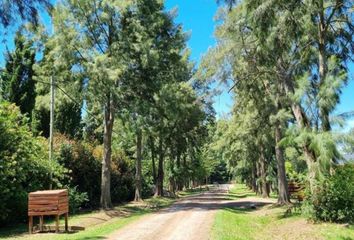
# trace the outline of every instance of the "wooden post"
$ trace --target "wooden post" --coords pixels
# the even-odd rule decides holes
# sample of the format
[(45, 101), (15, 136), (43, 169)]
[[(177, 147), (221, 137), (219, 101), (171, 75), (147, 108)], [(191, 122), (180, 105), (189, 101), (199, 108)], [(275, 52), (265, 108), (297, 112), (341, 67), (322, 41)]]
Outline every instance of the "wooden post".
[(65, 213), (65, 231), (68, 232), (68, 213)]
[(42, 233), (43, 231), (43, 227), (44, 219), (43, 215), (41, 216), (40, 217), (40, 221), (39, 228)]
[[(55, 85), (53, 76), (51, 76), (50, 87), (50, 129), (49, 127), (50, 132), (49, 139), (49, 161), (52, 162), (53, 160), (53, 137), (54, 119), (54, 113), (55, 89)], [(50, 179), (49, 188), (51, 191), (52, 187), (52, 175), (53, 175), (52, 171), (53, 171), (51, 166), (50, 169)]]
[(29, 234), (32, 234), (33, 224), (33, 216), (29, 216)]
[(59, 215), (60, 214), (56, 215), (56, 227), (55, 232), (58, 233), (59, 231)]

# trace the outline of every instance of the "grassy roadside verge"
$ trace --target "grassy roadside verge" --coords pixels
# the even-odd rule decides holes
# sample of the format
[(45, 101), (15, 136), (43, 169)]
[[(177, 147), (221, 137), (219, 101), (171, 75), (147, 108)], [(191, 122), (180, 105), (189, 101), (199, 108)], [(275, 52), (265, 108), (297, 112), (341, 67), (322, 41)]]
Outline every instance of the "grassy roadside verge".
[[(86, 239), (104, 239), (105, 236), (119, 229), (132, 222), (137, 220), (145, 215), (167, 207), (182, 198), (201, 193), (201, 192), (206, 190), (205, 186), (204, 188), (189, 189), (178, 193), (179, 198), (169, 198), (163, 197), (146, 199), (141, 203), (136, 203), (132, 202), (118, 206), (111, 210), (106, 212), (98, 211), (70, 216), (69, 223), (70, 226), (82, 226), (86, 228), (84, 231), (80, 231), (76, 233), (61, 233), (57, 234), (51, 233), (44, 233), (31, 235), (27, 234), (27, 225), (21, 224), (11, 227), (0, 229), (0, 239), (16, 239), (20, 240), (43, 239), (64, 240), (76, 239), (81, 240)], [(50, 223), (50, 221), (46, 221), (46, 223)], [(64, 225), (62, 221), (60, 225)]]
[[(308, 223), (304, 217), (298, 214), (293, 214), (289, 216), (284, 215), (286, 208), (268, 205), (258, 209), (240, 208), (232, 208), (228, 207), (221, 210), (216, 213), (215, 221), (211, 232), (213, 240), (238, 240), (267, 239), (287, 239), (291, 240), (300, 239), (318, 240), (322, 239), (333, 240), (347, 240), (354, 239), (354, 226), (345, 227), (344, 225), (328, 223), (316, 224)], [(250, 192), (242, 185), (235, 185), (229, 194), (232, 199), (240, 199), (248, 197), (255, 197), (254, 193)]]

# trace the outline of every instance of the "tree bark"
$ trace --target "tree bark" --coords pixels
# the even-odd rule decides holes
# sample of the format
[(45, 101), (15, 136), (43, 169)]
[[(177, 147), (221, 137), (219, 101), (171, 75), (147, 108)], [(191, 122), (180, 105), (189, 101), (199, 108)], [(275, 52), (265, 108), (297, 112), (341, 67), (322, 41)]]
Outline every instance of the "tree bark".
[(183, 182), (181, 174), (181, 155), (179, 151), (177, 153), (176, 159), (176, 163), (178, 171), (177, 182), (177, 190), (180, 191), (182, 190), (183, 186)]
[[(324, 5), (323, 1), (320, 1), (319, 12), (318, 34), (318, 45), (319, 49), (318, 62), (318, 66), (320, 82), (320, 89), (321, 91), (321, 87), (324, 85), (327, 75), (327, 63), (326, 42), (326, 35), (327, 29), (325, 16), (324, 9)], [(331, 127), (329, 119), (329, 110), (324, 106), (319, 106), (319, 114), (321, 121), (321, 127), (323, 131), (330, 131)]]
[(251, 172), (252, 170), (251, 174), (252, 172), (251, 177), (251, 187), (253, 192), (257, 192), (256, 176), (257, 175), (256, 172), (257, 171), (256, 167), (256, 163), (254, 161), (252, 164), (252, 168)]
[[(313, 192), (313, 188), (315, 183), (316, 174), (314, 173), (316, 172), (314, 168), (316, 160), (316, 156), (315, 152), (311, 149), (309, 143), (303, 143), (302, 146), (304, 153), (307, 165), (307, 167), (309, 171), (309, 177), (310, 189), (311, 193)], [(291, 105), (291, 108), (297, 124), (299, 129), (304, 130), (310, 130), (311, 128), (310, 124), (300, 104), (293, 101)], [(283, 82), (284, 87), (285, 91), (285, 94), (293, 95), (295, 91), (294, 88), (292, 80), (284, 75)]]
[(151, 151), (152, 165), (152, 169), (153, 181), (156, 188), (156, 177), (157, 179), (156, 173), (155, 155), (156, 154), (155, 151), (155, 146), (153, 137), (150, 136), (150, 145)]
[(288, 186), (286, 176), (285, 166), (284, 155), (283, 150), (281, 146), (279, 146), (279, 143), (282, 138), (281, 125), (279, 121), (277, 121), (275, 125), (275, 145), (276, 143), (275, 149), (277, 164), (278, 185), (278, 204), (285, 204), (290, 203), (288, 188)]
[(111, 155), (112, 151), (111, 149), (112, 137), (114, 118), (114, 113), (113, 100), (109, 94), (107, 102), (104, 109), (104, 134), (103, 138), (104, 150), (102, 164), (101, 188), (101, 194), (100, 203), (102, 209), (108, 209), (112, 208), (111, 195), (110, 189), (111, 181)]
[(142, 133), (141, 129), (138, 129), (137, 134), (136, 144), (137, 150), (136, 162), (135, 167), (136, 167), (135, 180), (135, 196), (134, 201), (141, 201), (142, 199), (141, 193), (142, 185), (142, 142)]
[(163, 180), (164, 176), (163, 165), (164, 157), (163, 144), (163, 140), (161, 135), (159, 138), (159, 152), (158, 167), (157, 182), (155, 192), (155, 196), (163, 196)]
[(260, 147), (260, 156), (259, 160), (260, 164), (261, 184), (262, 191), (262, 197), (267, 198), (269, 197), (269, 190), (267, 181), (266, 176), (267, 178), (267, 167), (264, 154), (264, 148), (262, 144)]
[(262, 182), (258, 180), (261, 178), (261, 174), (260, 163), (258, 160), (256, 163), (256, 172), (257, 176), (256, 174), (257, 184), (256, 193), (257, 195), (261, 195), (262, 193)]
[[(175, 166), (174, 157), (174, 153), (172, 148), (170, 148), (170, 169), (169, 186), (169, 191), (173, 193), (175, 193), (175, 188), (176, 178), (174, 170)], [(172, 146), (172, 143), (170, 143), (170, 146)]]

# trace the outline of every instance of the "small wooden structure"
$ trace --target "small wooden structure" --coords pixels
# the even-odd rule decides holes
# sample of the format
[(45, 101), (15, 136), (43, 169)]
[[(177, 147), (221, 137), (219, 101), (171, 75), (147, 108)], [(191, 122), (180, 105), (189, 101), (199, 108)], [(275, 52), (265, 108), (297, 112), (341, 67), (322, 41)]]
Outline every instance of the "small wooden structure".
[(288, 187), (290, 196), (295, 197), (296, 197), (299, 202), (303, 201), (304, 199), (304, 186), (301, 184), (294, 181), (290, 181), (288, 184)]
[(68, 191), (65, 189), (61, 190), (57, 190), (39, 191), (29, 193), (28, 200), (28, 205), (29, 227), (29, 232), (31, 235), (33, 228), (33, 217), (36, 216), (40, 217), (40, 222), (39, 227), (40, 231), (43, 231), (44, 216), (54, 215), (56, 222), (56, 232), (60, 231), (59, 230), (59, 219), (60, 215), (65, 215), (65, 231), (68, 231), (68, 213), (69, 209), (68, 196)]

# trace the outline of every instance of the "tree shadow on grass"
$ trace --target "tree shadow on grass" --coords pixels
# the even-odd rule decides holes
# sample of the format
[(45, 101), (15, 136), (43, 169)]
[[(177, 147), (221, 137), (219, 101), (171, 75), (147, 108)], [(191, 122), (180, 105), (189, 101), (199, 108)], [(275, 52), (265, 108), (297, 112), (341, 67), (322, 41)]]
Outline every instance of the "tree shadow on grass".
[(2, 228), (0, 228), (0, 238), (9, 238), (17, 236), (21, 234), (27, 233), (28, 232), (28, 228), (27, 224), (18, 224), (20, 225), (6, 227)]
[(223, 210), (233, 213), (237, 214), (241, 214), (248, 213), (258, 210), (257, 208), (241, 208), (229, 207), (225, 207)]
[(106, 237), (102, 236), (94, 236), (92, 237), (79, 237), (75, 239), (78, 240), (91, 240), (102, 239), (106, 239)]

